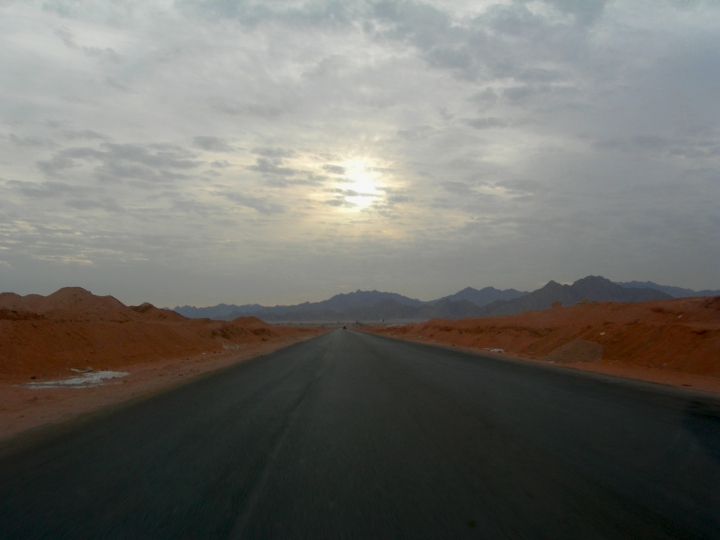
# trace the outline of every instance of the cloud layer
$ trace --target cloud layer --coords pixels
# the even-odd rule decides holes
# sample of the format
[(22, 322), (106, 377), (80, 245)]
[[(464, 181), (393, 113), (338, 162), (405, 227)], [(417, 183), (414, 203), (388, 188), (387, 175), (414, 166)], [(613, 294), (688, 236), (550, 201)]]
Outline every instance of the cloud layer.
[(471, 286), (534, 288), (551, 279), (567, 282), (594, 272), (616, 280), (643, 279), (696, 288), (719, 288), (720, 182), (720, 6), (711, 2), (504, 1), (500, 2), (326, 1), (266, 2), (207, 0), (121, 2), (56, 0), (41, 2), (0, 2), (0, 184), (0, 285), (3, 290), (46, 293), (72, 283), (131, 302), (147, 300), (163, 305), (233, 302), (289, 303), (320, 299), (344, 290), (376, 288), (428, 299)]

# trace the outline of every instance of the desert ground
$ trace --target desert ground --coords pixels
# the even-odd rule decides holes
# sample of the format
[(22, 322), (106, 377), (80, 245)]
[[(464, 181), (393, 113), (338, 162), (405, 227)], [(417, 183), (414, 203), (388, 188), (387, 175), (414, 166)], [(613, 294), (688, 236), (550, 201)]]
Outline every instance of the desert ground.
[(12, 293), (0, 293), (0, 439), (32, 428), (65, 420), (106, 406), (141, 397), (197, 376), (323, 333), (328, 329), (317, 327), (272, 326), (252, 317), (240, 318), (229, 322), (204, 319), (187, 319), (172, 311), (159, 309), (149, 304), (128, 307), (111, 296), (99, 297), (81, 288), (64, 288), (48, 296), (32, 295), (22, 296)]
[(590, 302), (574, 306), (501, 317), (453, 320), (435, 319), (420, 324), (367, 326), (360, 329), (390, 337), (461, 348), (495, 355), (677, 386), (686, 387), (705, 392), (720, 393), (720, 296), (634, 303)]
[[(126, 306), (111, 296), (100, 297), (80, 288), (64, 288), (48, 296), (0, 293), (0, 438), (63, 420), (113, 404), (142, 397), (200, 375), (326, 332), (328, 328), (272, 326), (250, 316), (228, 322), (205, 319), (188, 319), (172, 311), (157, 308), (149, 304)], [(363, 330), (391, 337), (459, 348), (505, 357), (684, 387), (705, 392), (720, 393), (720, 296), (635, 303), (592, 303), (504, 317), (453, 320), (435, 319), (420, 324), (365, 326)]]

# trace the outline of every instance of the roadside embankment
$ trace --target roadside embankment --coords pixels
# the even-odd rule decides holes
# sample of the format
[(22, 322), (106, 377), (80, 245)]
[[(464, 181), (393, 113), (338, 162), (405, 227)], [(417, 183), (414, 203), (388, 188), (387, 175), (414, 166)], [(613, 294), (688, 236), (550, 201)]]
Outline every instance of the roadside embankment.
[(690, 298), (637, 303), (587, 303), (566, 308), (529, 312), (514, 316), (453, 320), (434, 319), (423, 323), (399, 326), (375, 326), (362, 328), (367, 331), (392, 337), (453, 346), (602, 373), (675, 385), (688, 386), (705, 391), (720, 392), (720, 297)]
[(319, 335), (329, 329), (315, 327), (272, 326), (252, 317), (239, 318), (229, 322), (204, 319), (188, 319), (172, 311), (159, 309), (149, 304), (129, 307), (111, 297), (98, 297), (81, 288), (66, 288), (46, 297), (35, 295), (21, 296), (11, 293), (0, 293), (0, 438), (41, 425), (67, 419), (82, 413), (149, 393), (201, 374)]

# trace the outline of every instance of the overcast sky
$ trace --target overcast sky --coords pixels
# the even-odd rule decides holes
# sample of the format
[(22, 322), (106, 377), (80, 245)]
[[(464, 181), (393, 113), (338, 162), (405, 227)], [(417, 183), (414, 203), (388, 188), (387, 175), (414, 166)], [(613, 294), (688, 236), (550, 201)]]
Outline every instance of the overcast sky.
[(361, 289), (389, 290), (428, 301), (468, 286), (534, 290), (551, 279), (567, 283), (593, 273), (617, 281), (637, 279), (693, 288), (720, 288), (720, 2), (655, 0), (437, 1), (50, 0), (42, 2), (0, 0), (0, 290), (46, 294), (72, 284), (131, 303), (146, 301), (159, 305), (235, 303), (289, 304)]

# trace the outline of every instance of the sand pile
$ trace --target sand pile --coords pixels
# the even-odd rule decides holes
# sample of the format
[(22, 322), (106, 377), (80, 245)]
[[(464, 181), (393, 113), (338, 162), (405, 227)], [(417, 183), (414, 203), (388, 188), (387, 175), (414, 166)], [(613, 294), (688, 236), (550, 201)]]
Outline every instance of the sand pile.
[(676, 372), (715, 377), (720, 377), (720, 297), (704, 297), (633, 303), (588, 303), (571, 307), (525, 313), (513, 316), (477, 319), (449, 320), (435, 319), (425, 323), (395, 327), (372, 327), (370, 331), (392, 336), (481, 349), (500, 348), (512, 355), (563, 363), (589, 362), (611, 364), (620, 363), (630, 366), (668, 370)]
[(45, 318), (56, 320), (120, 321), (145, 320), (143, 317), (111, 296), (97, 296), (80, 287), (67, 287), (47, 296), (33, 294), (25, 296), (20, 296), (14, 293), (0, 293), (0, 307), (14, 311), (45, 315)]
[(46, 297), (35, 295), (22, 296), (12, 293), (0, 293), (0, 381), (15, 382), (41, 381), (71, 375), (73, 369), (109, 370), (126, 368), (130, 364), (202, 354), (211, 355), (238, 349), (241, 345), (283, 339), (304, 334), (314, 335), (316, 330), (271, 326), (255, 318), (241, 318), (230, 322), (192, 319), (188, 319), (172, 311), (159, 309), (147, 303), (130, 308), (111, 296), (98, 297), (80, 287), (62, 289)]
[(175, 312), (175, 311), (157, 308), (149, 303), (146, 302), (138, 306), (130, 306), (130, 309), (143, 315), (143, 320), (159, 320), (179, 322), (190, 320)]

